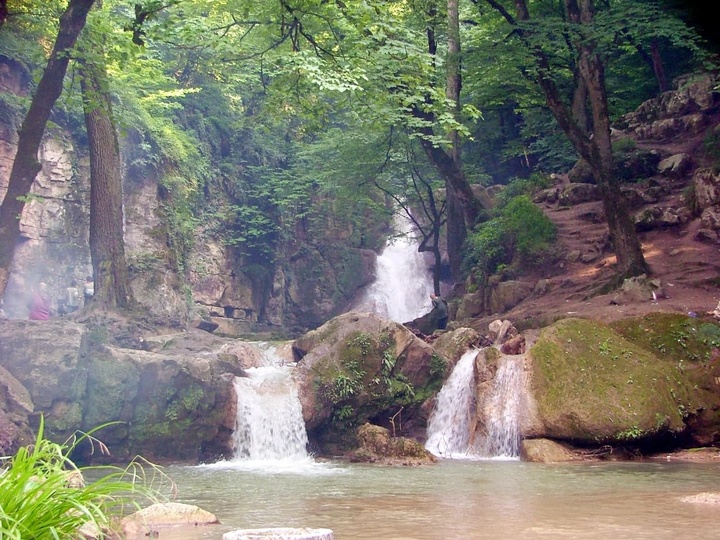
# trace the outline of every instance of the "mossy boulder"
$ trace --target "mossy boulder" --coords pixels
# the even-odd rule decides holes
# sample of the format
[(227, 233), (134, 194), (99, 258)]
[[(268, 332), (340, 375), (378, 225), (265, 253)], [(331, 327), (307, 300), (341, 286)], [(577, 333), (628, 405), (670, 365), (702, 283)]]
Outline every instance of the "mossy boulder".
[(547, 437), (579, 444), (614, 444), (637, 443), (675, 435), (685, 430), (684, 419), (695, 403), (693, 385), (678, 367), (677, 362), (657, 357), (645, 348), (624, 338), (610, 327), (596, 321), (568, 318), (559, 321), (544, 329), (528, 354), (533, 366), (532, 388), (540, 420), (544, 424)]
[(397, 434), (411, 437), (424, 435), (426, 420), (421, 405), (441, 388), (447, 363), (438, 356), (430, 345), (419, 339), (403, 326), (369, 313), (347, 313), (331, 320), (321, 327), (296, 340), (293, 346), (298, 365), (294, 372), (310, 441), (322, 454), (344, 453), (356, 448), (356, 427), (368, 422), (395, 429)]
[(351, 456), (354, 461), (394, 465), (419, 465), (436, 463), (437, 459), (433, 454), (426, 450), (422, 444), (414, 440), (402, 437), (394, 437), (388, 429), (367, 423), (358, 428), (357, 435), (359, 447)]

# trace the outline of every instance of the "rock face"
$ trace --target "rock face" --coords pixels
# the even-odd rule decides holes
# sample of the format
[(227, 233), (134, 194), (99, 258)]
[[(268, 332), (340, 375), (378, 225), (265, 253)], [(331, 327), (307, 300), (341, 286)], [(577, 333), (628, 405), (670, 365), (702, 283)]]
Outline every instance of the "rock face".
[(440, 388), (446, 365), (445, 360), (435, 353), (430, 345), (419, 339), (403, 326), (367, 313), (351, 313), (337, 317), (295, 341), (293, 347), (298, 364), (294, 375), (298, 383), (299, 394), (310, 441), (326, 454), (341, 453), (356, 447), (356, 427), (369, 421), (388, 428), (396, 435), (424, 436), (426, 418), (421, 409), (423, 402)]
[[(361, 287), (373, 280), (376, 253), (362, 247), (357, 231), (340, 230), (332, 223), (316, 226), (311, 233), (300, 226), (294, 239), (279, 246), (273, 258), (278, 262), (272, 266), (262, 266), (243, 258), (237, 251), (218, 242), (211, 233), (198, 228), (193, 239), (181, 239), (194, 246), (184, 263), (187, 273), (181, 270), (172, 246), (178, 242), (172, 231), (172, 216), (161, 180), (154, 169), (145, 169), (139, 165), (145, 159), (130, 132), (120, 141), (125, 167), (123, 185), (125, 226), (124, 237), (132, 290), (148, 317), (160, 325), (182, 327), (188, 320), (200, 317), (214, 321), (217, 333), (236, 336), (268, 330), (297, 334), (316, 327), (344, 310)], [(89, 165), (86, 157), (80, 157), (69, 133), (57, 127), (47, 131), (39, 153), (42, 169), (32, 187), (32, 197), (23, 211), (20, 224), (23, 241), (17, 247), (2, 308), (10, 318), (27, 319), (29, 298), (39, 282), (47, 282), (53, 308), (57, 314), (59, 301), (72, 279), (81, 284), (92, 271), (89, 247)], [(0, 201), (4, 196), (16, 150), (16, 126), (0, 122)], [(0, 90), (25, 95), (30, 81), (26, 72), (12, 62), (0, 61), (3, 84)], [(367, 244), (374, 245), (381, 235), (381, 224), (364, 224), (363, 229)]]
[[(129, 349), (108, 345), (102, 329), (64, 321), (46, 321), (0, 321), (0, 356), (2, 366), (12, 377), (3, 377), (3, 387), (14, 390), (7, 397), (4, 412), (17, 420), (16, 425), (37, 426), (39, 415), (44, 415), (47, 437), (53, 440), (64, 440), (77, 430), (88, 431), (108, 422), (121, 422), (102, 429), (95, 435), (110, 448), (113, 460), (125, 460), (139, 454), (151, 460), (165, 459), (195, 461), (232, 455), (230, 439), (234, 426), (236, 401), (233, 386), (233, 376), (244, 373), (236, 356), (186, 349), (173, 349), (172, 344), (167, 344), (162, 353)], [(220, 342), (211, 345), (214, 350), (220, 350)]]

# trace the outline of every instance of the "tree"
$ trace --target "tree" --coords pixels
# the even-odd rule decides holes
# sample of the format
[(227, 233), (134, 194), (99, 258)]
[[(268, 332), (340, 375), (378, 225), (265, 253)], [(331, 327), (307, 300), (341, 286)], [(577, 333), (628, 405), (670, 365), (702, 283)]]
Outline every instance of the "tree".
[(590, 126), (585, 128), (585, 114), (574, 115), (572, 106), (564, 99), (553, 75), (553, 67), (549, 56), (543, 47), (543, 41), (535, 32), (527, 0), (517, 0), (515, 17), (497, 0), (485, 0), (488, 4), (498, 11), (513, 28), (513, 33), (523, 41), (531, 53), (535, 63), (534, 76), (545, 97), (547, 106), (579, 155), (590, 165), (600, 190), (611, 240), (617, 258), (616, 273), (618, 278), (630, 277), (648, 272), (648, 267), (643, 255), (640, 242), (612, 171), (613, 160), (610, 133), (610, 119), (605, 82), (605, 65), (597, 46), (597, 37), (594, 33), (595, 6), (593, 0), (563, 0), (567, 19), (564, 29), (574, 55), (576, 70), (576, 90), (572, 95), (582, 92), (583, 100), (590, 113)]
[(70, 0), (66, 9), (60, 19), (60, 24), (57, 36), (46, 67), (39, 82), (28, 111), (19, 131), (18, 146), (10, 175), (7, 192), (0, 206), (0, 295), (4, 294), (9, 278), (10, 269), (16, 245), (20, 237), (20, 217), (23, 211), (27, 196), (35, 179), (41, 168), (38, 158), (38, 153), (42, 137), (52, 108), (62, 91), (63, 83), (70, 57), (70, 51), (74, 46), (80, 33), (85, 25), (88, 13), (95, 0)]
[(122, 167), (118, 141), (113, 114), (105, 62), (104, 46), (96, 44), (91, 51), (86, 47), (80, 63), (80, 75), (84, 114), (88, 138), (90, 165), (90, 232), (89, 241), (95, 284), (93, 302), (104, 307), (126, 308), (135, 303), (129, 283), (128, 268), (125, 255), (123, 231)]

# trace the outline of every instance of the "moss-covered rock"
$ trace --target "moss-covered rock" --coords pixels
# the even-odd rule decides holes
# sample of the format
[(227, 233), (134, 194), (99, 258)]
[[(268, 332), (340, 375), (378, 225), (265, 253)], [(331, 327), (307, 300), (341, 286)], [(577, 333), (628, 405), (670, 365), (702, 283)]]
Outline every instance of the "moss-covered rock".
[(720, 443), (720, 326), (715, 319), (693, 317), (675, 313), (653, 313), (642, 317), (630, 318), (615, 322), (611, 327), (628, 340), (642, 347), (664, 361), (674, 365), (678, 373), (694, 389), (685, 411), (685, 422), (688, 426), (692, 443), (700, 446)]
[(594, 321), (570, 318), (561, 320), (543, 330), (528, 354), (533, 364), (533, 392), (537, 403), (539, 416), (546, 429), (547, 437), (587, 444), (640, 442), (667, 435), (677, 434), (685, 429), (684, 419), (693, 402), (693, 386), (678, 368), (676, 362), (659, 358), (637, 344), (627, 340), (608, 326)]
[(297, 340), (293, 347), (299, 363), (295, 372), (310, 442), (326, 454), (343, 453), (356, 447), (356, 428), (368, 421), (388, 427), (395, 425), (399, 434), (415, 436), (424, 433), (426, 419), (421, 409), (422, 403), (441, 388), (446, 363), (433, 350), (431, 346), (419, 339), (403, 326), (368, 313), (349, 313), (333, 319), (321, 327)]
[(353, 454), (351, 458), (355, 461), (394, 465), (419, 465), (435, 463), (437, 459), (434, 455), (425, 449), (423, 445), (414, 440), (402, 437), (393, 437), (388, 429), (367, 423), (357, 429), (357, 438), (359, 447)]

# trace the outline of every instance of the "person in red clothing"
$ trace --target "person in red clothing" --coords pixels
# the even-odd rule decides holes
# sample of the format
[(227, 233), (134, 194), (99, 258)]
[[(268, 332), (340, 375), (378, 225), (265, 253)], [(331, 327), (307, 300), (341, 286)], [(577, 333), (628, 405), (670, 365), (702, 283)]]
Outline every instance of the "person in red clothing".
[(50, 319), (50, 303), (47, 291), (47, 283), (41, 282), (38, 287), (37, 291), (33, 295), (30, 305), (30, 311), (29, 320), (46, 320)]

